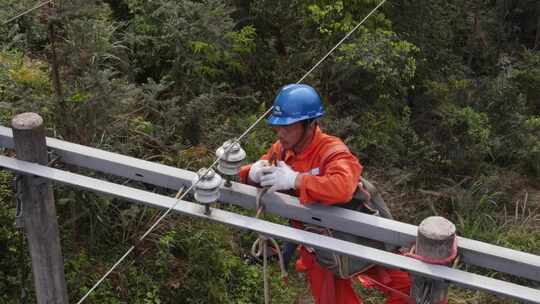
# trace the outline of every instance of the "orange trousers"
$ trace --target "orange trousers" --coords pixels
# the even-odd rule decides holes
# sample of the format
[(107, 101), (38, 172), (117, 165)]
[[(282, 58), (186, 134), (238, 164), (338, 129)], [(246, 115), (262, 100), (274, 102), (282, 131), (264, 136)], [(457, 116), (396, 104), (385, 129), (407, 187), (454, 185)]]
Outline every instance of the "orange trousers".
[[(355, 292), (352, 285), (352, 279), (342, 279), (333, 275), (331, 271), (327, 270), (318, 264), (314, 255), (306, 250), (303, 246), (300, 246), (299, 257), (296, 263), (296, 270), (299, 272), (305, 272), (307, 277), (311, 292), (316, 304), (362, 304), (361, 300)], [(403, 294), (409, 295), (411, 283), (408, 273), (399, 270), (389, 269), (379, 266), (375, 266), (358, 276), (358, 281), (368, 288), (375, 288), (386, 294), (386, 299), (385, 304), (405, 304), (409, 303)], [(380, 286), (381, 284), (390, 287), (394, 291)], [(378, 281), (379, 284), (373, 284)], [(399, 291), (401, 294), (395, 291)]]

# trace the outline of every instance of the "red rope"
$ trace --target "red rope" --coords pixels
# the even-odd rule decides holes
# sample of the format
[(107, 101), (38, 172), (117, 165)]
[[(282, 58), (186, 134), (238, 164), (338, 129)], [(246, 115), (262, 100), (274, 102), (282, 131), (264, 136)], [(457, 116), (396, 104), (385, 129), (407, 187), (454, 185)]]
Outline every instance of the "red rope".
[[(377, 286), (381, 289), (386, 291), (390, 293), (393, 293), (401, 297), (406, 304), (416, 304), (416, 299), (409, 295), (391, 287), (368, 276), (364, 275), (359, 275), (356, 277), (361, 283), (364, 279), (364, 281), (368, 281), (372, 284)], [(446, 298), (434, 303), (435, 304), (448, 304), (449, 302), (448, 298)]]
[[(403, 255), (420, 260), (426, 263), (438, 265), (445, 265), (449, 264), (454, 261), (457, 256), (457, 239), (454, 235), (451, 252), (449, 256), (445, 258), (441, 259), (437, 259), (423, 256), (412, 253), (402, 253)], [(380, 288), (387, 291), (398, 295), (408, 304), (412, 303), (416, 303), (416, 300), (412, 297), (400, 291), (394, 289), (384, 284), (366, 276), (359, 275), (358, 279), (362, 279), (370, 281), (372, 284), (376, 285)], [(436, 304), (448, 304), (448, 297), (437, 302)]]
[[(360, 281), (365, 280), (371, 282), (371, 284), (378, 286), (381, 289), (386, 291), (390, 293), (393, 293), (397, 295), (403, 299), (407, 304), (415, 304), (416, 300), (412, 297), (411, 296), (404, 293), (385, 284), (374, 279), (368, 276), (362, 275), (358, 275), (357, 278)], [(448, 304), (446, 303), (440, 303), (443, 304)]]
[(441, 259), (432, 258), (419, 255), (412, 253), (405, 253), (402, 255), (406, 256), (423, 261), (424, 262), (429, 264), (442, 265), (446, 265), (451, 263), (457, 256), (457, 239), (454, 235), (451, 252), (449, 256), (445, 258)]

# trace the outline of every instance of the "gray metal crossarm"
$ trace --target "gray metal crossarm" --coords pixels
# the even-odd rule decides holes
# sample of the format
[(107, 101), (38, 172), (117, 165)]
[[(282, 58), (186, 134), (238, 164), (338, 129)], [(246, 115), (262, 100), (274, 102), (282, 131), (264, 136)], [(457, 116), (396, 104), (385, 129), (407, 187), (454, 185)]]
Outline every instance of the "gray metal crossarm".
[[(266, 212), (288, 218), (294, 218), (307, 223), (317, 224), (338, 230), (382, 241), (389, 244), (401, 246), (408, 246), (416, 240), (417, 226), (372, 216), (339, 208), (329, 208), (325, 206), (313, 205), (308, 207), (300, 204), (297, 198), (279, 193), (273, 194), (269, 193), (262, 198), (266, 206)], [(47, 145), (62, 157), (63, 162), (171, 189), (177, 190), (184, 186), (189, 187), (196, 173), (115, 153), (76, 144), (52, 138), (47, 138)], [(534, 280), (540, 281), (540, 256), (535, 255), (485, 243), (460, 237), (458, 242), (462, 262)], [(221, 191), (221, 201), (253, 209), (255, 208), (256, 188), (238, 183), (233, 183), (231, 188), (223, 187)], [(0, 147), (13, 148), (12, 129), (0, 126)]]
[[(531, 303), (540, 303), (540, 290), (535, 289), (447, 267), (427, 264), (417, 260), (368, 247), (289, 227), (213, 208), (210, 216), (205, 215), (203, 206), (186, 201), (181, 201), (175, 206), (174, 211), (187, 215), (206, 219), (244, 229), (250, 230), (273, 237), (323, 249), (329, 250), (363, 259), (389, 267), (403, 269), (412, 273), (432, 278), (444, 280), (469, 288), (483, 290), (497, 295)], [(169, 197), (77, 174), (36, 164), (0, 156), (0, 166), (20, 173), (40, 176), (54, 181), (84, 189), (160, 208), (168, 208), (176, 203), (176, 199)]]

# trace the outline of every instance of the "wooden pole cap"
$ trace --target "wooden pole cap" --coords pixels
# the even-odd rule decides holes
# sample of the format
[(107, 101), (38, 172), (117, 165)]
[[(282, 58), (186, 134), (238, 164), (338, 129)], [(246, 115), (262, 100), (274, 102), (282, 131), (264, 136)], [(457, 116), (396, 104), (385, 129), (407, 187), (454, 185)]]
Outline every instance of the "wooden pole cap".
[[(422, 221), (418, 228), (418, 233), (416, 243), (416, 252), (415, 256), (426, 263), (442, 265), (450, 265), (455, 258), (457, 253), (456, 235), (456, 228), (454, 224), (445, 218), (438, 216), (433, 216), (427, 218)], [(418, 303), (448, 303), (448, 283), (443, 281), (430, 279), (417, 276), (413, 276), (413, 281), (411, 293)]]
[(424, 219), (418, 228), (418, 233), (416, 245), (416, 254), (426, 258), (437, 259), (446, 259), (454, 255), (455, 247), (455, 239), (456, 229), (454, 224), (445, 218), (438, 216), (433, 216)]
[(31, 112), (26, 112), (17, 115), (12, 118), (11, 124), (14, 129), (23, 130), (31, 130), (41, 126), (43, 123), (43, 119), (39, 114)]
[(430, 239), (435, 240), (446, 240), (451, 236), (455, 235), (456, 231), (455, 225), (444, 217), (437, 216), (433, 216), (427, 218), (423, 220), (419, 226), (419, 232)]

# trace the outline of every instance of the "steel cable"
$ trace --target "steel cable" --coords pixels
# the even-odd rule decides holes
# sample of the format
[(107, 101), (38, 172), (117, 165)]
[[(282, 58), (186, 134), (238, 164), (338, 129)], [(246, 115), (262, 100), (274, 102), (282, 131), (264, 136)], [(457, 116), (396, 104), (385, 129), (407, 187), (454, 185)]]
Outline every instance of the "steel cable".
[[(152, 226), (138, 239), (137, 244), (131, 246), (121, 258), (109, 269), (77, 303), (78, 304), (82, 303), (104, 280), (135, 248), (165, 217), (169, 214), (171, 210), (175, 208), (178, 204), (208, 173), (219, 162), (220, 158), (218, 156), (213, 162), (199, 178), (199, 179), (190, 186), (187, 190), (183, 192), (183, 188), (178, 191), (175, 196), (176, 202), (164, 212)], [(350, 36), (375, 12), (387, 1), (383, 0), (371, 11), (328, 52), (309, 70), (296, 82), (297, 84), (302, 82), (306, 78), (323, 62)], [(265, 117), (273, 110), (273, 106), (272, 106), (256, 119), (256, 121), (249, 126), (239, 137), (235, 138), (229, 147), (224, 150), (224, 154), (228, 153), (231, 148), (237, 143), (238, 143)]]
[(52, 0), (48, 0), (41, 3), (39, 3), (33, 7), (23, 12), (18, 14), (7, 20), (2, 23), (2, 25), (5, 25), (27, 14), (47, 4), (52, 2)]

